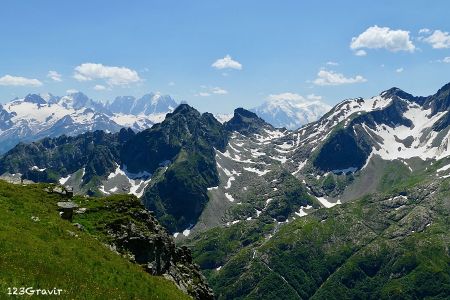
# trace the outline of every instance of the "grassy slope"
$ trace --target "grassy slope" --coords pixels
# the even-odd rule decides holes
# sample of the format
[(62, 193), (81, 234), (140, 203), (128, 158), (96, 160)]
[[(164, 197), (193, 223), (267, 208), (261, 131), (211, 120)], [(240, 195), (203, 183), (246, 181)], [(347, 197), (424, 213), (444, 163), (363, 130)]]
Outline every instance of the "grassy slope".
[[(43, 191), (43, 185), (34, 185), (24, 186), (7, 184), (0, 180), (0, 298), (4, 298), (8, 287), (28, 287), (53, 289), (55, 287), (65, 290), (63, 299), (189, 299), (170, 282), (160, 277), (151, 276), (142, 271), (140, 267), (129, 262), (120, 256), (114, 253), (94, 238), (78, 230), (70, 223), (61, 219), (57, 211), (56, 203), (62, 199), (57, 195), (50, 195)], [(41, 219), (36, 222), (31, 219), (32, 215)]]

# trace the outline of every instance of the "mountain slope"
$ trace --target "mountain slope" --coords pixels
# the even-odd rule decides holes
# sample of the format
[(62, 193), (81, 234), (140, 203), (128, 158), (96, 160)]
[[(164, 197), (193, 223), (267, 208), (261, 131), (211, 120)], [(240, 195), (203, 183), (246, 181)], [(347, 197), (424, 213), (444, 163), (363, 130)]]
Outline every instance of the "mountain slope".
[(130, 299), (134, 298), (157, 299), (190, 299), (183, 293), (170, 281), (160, 276), (151, 276), (141, 268), (114, 252), (97, 239), (95, 232), (87, 232), (79, 229), (69, 222), (59, 217), (57, 203), (67, 199), (57, 193), (48, 193), (44, 191), (45, 185), (13, 185), (0, 181), (0, 209), (2, 217), (0, 224), (0, 235), (1, 239), (0, 248), (0, 287), (5, 294), (9, 287), (17, 287), (24, 286), (36, 289), (62, 289), (61, 298), (93, 299), (118, 298)]
[(450, 291), (450, 256), (447, 250), (450, 244), (449, 225), (448, 179), (433, 182), (427, 180), (409, 187), (402, 186), (401, 192), (390, 192), (368, 196), (356, 202), (317, 211), (292, 221), (278, 228), (268, 227), (269, 223), (261, 220), (254, 220), (232, 225), (228, 227), (212, 229), (196, 237), (190, 242), (195, 258), (205, 272), (219, 299), (307, 299), (333, 299), (356, 298), (373, 299), (412, 298), (445, 299)]

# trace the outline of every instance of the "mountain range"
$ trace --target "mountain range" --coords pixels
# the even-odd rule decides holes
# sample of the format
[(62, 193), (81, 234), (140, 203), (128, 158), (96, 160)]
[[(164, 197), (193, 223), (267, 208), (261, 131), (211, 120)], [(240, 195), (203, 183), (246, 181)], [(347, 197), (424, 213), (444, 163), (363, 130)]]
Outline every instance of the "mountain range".
[(167, 113), (173, 111), (178, 104), (171, 97), (152, 93), (139, 98), (129, 97), (117, 97), (113, 101), (106, 103), (93, 100), (80, 92), (74, 92), (62, 97), (54, 96), (50, 94), (39, 95), (35, 94), (30, 94), (23, 98), (18, 98), (4, 104), (0, 105), (0, 153), (4, 153), (20, 142), (26, 142), (35, 141), (45, 137), (56, 137), (64, 134), (74, 136), (88, 131), (103, 130), (109, 132), (116, 132), (123, 128), (131, 128), (137, 132), (150, 127), (154, 124), (162, 121)]
[[(161, 122), (137, 133), (129, 129), (87, 132), (73, 137), (61, 136), (15, 146), (0, 158), (0, 173), (6, 178), (16, 177), (41, 182), (51, 182), (73, 187), (75, 193), (96, 196), (124, 193), (135, 194), (179, 242), (191, 248), (195, 258), (219, 299), (248, 299), (261, 298), (304, 299), (345, 298), (366, 299), (419, 298), (442, 299), (450, 293), (449, 218), (450, 151), (449, 147), (450, 115), (450, 84), (446, 84), (432, 96), (417, 97), (394, 87), (368, 99), (358, 98), (345, 100), (332, 108), (319, 119), (295, 130), (277, 129), (255, 113), (241, 108), (236, 109), (232, 118), (222, 123), (209, 113), (202, 114), (187, 104), (181, 104)], [(136, 100), (128, 99), (134, 103), (131, 108), (114, 108), (115, 113), (128, 114), (136, 107), (145, 112), (157, 112), (156, 108), (148, 109)], [(39, 98), (32, 100), (35, 105), (48, 105)], [(7, 120), (9, 111), (5, 110), (1, 118)]]
[[(131, 96), (120, 96), (110, 101), (105, 103), (91, 99), (81, 92), (72, 92), (62, 97), (49, 94), (30, 94), (22, 98), (17, 98), (9, 102), (0, 105), (0, 154), (4, 153), (20, 142), (27, 142), (36, 141), (45, 137), (56, 137), (64, 134), (72, 136), (89, 131), (101, 130), (109, 132), (117, 132), (122, 128), (130, 128), (137, 132), (149, 128), (156, 123), (163, 121), (166, 114), (173, 111), (179, 104), (169, 95), (150, 93), (138, 98)], [(319, 101), (310, 101), (290, 99), (275, 99), (267, 101), (260, 106), (252, 110), (269, 123), (276, 127), (285, 127), (289, 129), (295, 129), (305, 124), (316, 120), (329, 110), (329, 106)], [(222, 123), (231, 119), (232, 115), (226, 114), (215, 114), (216, 118)]]

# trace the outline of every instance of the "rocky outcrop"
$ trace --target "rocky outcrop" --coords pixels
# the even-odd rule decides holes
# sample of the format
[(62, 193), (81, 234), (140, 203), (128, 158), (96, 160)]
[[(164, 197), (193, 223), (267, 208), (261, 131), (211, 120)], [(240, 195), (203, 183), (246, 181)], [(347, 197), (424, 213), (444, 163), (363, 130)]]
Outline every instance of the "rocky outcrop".
[(186, 247), (177, 247), (172, 238), (158, 222), (150, 212), (143, 209), (133, 213), (133, 219), (136, 219), (143, 223), (139, 224), (132, 221), (124, 223), (120, 222), (110, 224), (107, 229), (108, 235), (113, 238), (114, 247), (119, 253), (127, 255), (132, 261), (143, 266), (146, 271), (153, 275), (161, 275), (172, 281), (183, 291), (196, 299), (214, 299), (213, 294), (199, 268), (192, 260), (191, 251)]
[(179, 247), (175, 245), (173, 238), (157, 220), (151, 212), (145, 209), (136, 197), (127, 195), (119, 195), (107, 198), (89, 198), (89, 202), (84, 198), (75, 197), (73, 201), (83, 206), (83, 213), (74, 214), (74, 225), (82, 230), (86, 229), (91, 234), (102, 241), (112, 250), (140, 266), (147, 272), (152, 275), (162, 276), (174, 282), (178, 288), (196, 299), (214, 299), (214, 295), (205, 278), (200, 272), (199, 266), (193, 263), (191, 252), (187, 247)]

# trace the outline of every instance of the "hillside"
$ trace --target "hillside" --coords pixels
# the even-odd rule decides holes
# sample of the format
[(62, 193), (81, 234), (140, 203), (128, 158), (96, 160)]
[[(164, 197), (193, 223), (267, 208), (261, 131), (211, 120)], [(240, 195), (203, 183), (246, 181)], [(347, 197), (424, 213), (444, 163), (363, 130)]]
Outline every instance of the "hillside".
[(285, 223), (273, 225), (270, 220), (258, 219), (212, 229), (191, 239), (188, 243), (193, 249), (195, 260), (204, 270), (219, 299), (412, 299), (446, 299), (450, 292), (450, 254), (448, 250), (450, 245), (449, 226), (450, 204), (448, 200), (450, 180), (431, 180), (417, 174), (391, 184), (388, 190), (368, 196), (350, 203), (327, 209), (323, 208)]
[[(52, 188), (44, 184), (20, 185), (11, 184), (0, 181), (0, 212), (2, 216), (0, 224), (0, 288), (4, 294), (9, 287), (31, 287), (43, 289), (62, 289), (61, 299), (190, 299), (173, 282), (161, 276), (152, 276), (141, 267), (134, 263), (124, 254), (113, 250), (111, 237), (106, 240), (107, 232), (103, 226), (95, 222), (120, 224), (118, 220), (134, 220), (124, 212), (106, 209), (109, 205), (113, 204), (122, 207), (134, 208), (135, 213), (141, 210), (140, 205), (133, 202), (135, 198), (126, 197), (98, 199), (90, 201), (88, 197), (73, 199), (80, 204), (84, 202), (86, 210), (83, 214), (75, 217), (74, 224), (59, 217), (57, 202), (66, 201), (66, 197), (58, 193), (50, 193), (43, 190)], [(165, 236), (158, 226), (151, 230), (153, 235)], [(100, 219), (99, 213), (103, 208), (109, 212), (100, 216), (108, 219)], [(83, 225), (74, 226), (78, 222)], [(157, 275), (164, 275), (163, 271)]]

